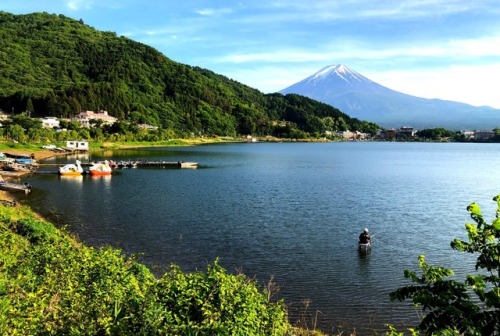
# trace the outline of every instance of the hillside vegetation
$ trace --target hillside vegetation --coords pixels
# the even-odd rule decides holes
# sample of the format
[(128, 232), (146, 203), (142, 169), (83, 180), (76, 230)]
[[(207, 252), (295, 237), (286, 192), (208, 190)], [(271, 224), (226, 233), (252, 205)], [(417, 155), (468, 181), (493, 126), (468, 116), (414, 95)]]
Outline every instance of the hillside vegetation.
[(0, 12), (0, 108), (6, 112), (18, 114), (26, 111), (32, 116), (70, 117), (84, 110), (104, 110), (123, 121), (148, 124), (171, 130), (177, 134), (216, 135), (231, 135), (244, 134), (301, 137), (316, 136), (326, 131), (348, 130), (375, 133), (378, 128), (375, 124), (355, 119), (328, 105), (297, 95), (266, 94), (211, 71), (174, 62), (153, 48), (124, 37), (118, 37), (115, 33), (99, 31), (79, 21), (64, 16), (41, 13), (18, 15)]
[(172, 265), (171, 270), (158, 279), (148, 269), (133, 258), (127, 258), (117, 250), (110, 248), (96, 249), (82, 245), (79, 241), (57, 229), (50, 223), (37, 219), (26, 207), (9, 207), (0, 205), (0, 335), (7, 335), (290, 335), (292, 330), (287, 320), (286, 310), (283, 301), (270, 302), (270, 292), (259, 288), (254, 281), (241, 274), (230, 275), (216, 261), (208, 267), (207, 272), (184, 273), (179, 267)]

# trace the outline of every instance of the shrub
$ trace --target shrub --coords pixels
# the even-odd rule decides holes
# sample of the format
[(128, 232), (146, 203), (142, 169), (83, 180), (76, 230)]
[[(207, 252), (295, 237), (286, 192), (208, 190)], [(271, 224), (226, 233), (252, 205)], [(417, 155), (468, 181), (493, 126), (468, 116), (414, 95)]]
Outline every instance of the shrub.
[(479, 207), (475, 202), (471, 204), (466, 208), (474, 222), (465, 225), (468, 235), (468, 241), (456, 239), (451, 242), (451, 247), (458, 251), (477, 254), (476, 267), (476, 273), (467, 275), (464, 282), (444, 279), (453, 274), (453, 270), (441, 267), (435, 267), (426, 263), (424, 255), (419, 257), (422, 275), (418, 277), (415, 272), (405, 270), (405, 278), (409, 279), (416, 285), (411, 285), (400, 288), (391, 294), (391, 299), (400, 301), (410, 299), (424, 311), (428, 311), (418, 327), (418, 330), (426, 334), (440, 334), (495, 335), (500, 333), (500, 194), (492, 199), (497, 202), (496, 216), (491, 225), (486, 223)]

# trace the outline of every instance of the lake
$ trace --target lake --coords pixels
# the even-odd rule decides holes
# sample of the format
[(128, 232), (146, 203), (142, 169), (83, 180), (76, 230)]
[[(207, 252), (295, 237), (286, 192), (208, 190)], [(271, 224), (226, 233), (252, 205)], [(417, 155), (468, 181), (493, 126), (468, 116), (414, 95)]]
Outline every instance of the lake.
[[(500, 146), (495, 144), (366, 142), (342, 142), (338, 143), (281, 143), (223, 144), (188, 147), (135, 149), (104, 152), (90, 159), (190, 161), (199, 162), (199, 169), (172, 169), (144, 168), (120, 170), (111, 177), (60, 177), (55, 174), (38, 174), (25, 179), (33, 185), (33, 193), (24, 200), (36, 210), (61, 225), (66, 225), (86, 243), (96, 246), (110, 244), (128, 253), (142, 254), (140, 259), (160, 274), (173, 262), (186, 271), (203, 270), (218, 257), (222, 266), (232, 272), (241, 271), (264, 286), (271, 278), (280, 289), (275, 298), (284, 298), (289, 307), (291, 323), (300, 322), (310, 328), (316, 326), (327, 332), (355, 329), (359, 335), (370, 334), (372, 330), (386, 330), (384, 324), (391, 323), (397, 326), (418, 323), (420, 314), (407, 303), (391, 302), (388, 293), (408, 283), (403, 277), (404, 269), (418, 270), (418, 255), (425, 254), (429, 263), (453, 268), (460, 276), (473, 269), (474, 261), (470, 256), (451, 250), (449, 243), (456, 237), (465, 238), (464, 224), (470, 220), (466, 208), (469, 203), (478, 202), (489, 223), (494, 217), (496, 207), (491, 198), (500, 193)], [(367, 257), (357, 253), (357, 237), (366, 226), (373, 235), (373, 251)], [(46, 161), (54, 163), (76, 159), (59, 157)]]

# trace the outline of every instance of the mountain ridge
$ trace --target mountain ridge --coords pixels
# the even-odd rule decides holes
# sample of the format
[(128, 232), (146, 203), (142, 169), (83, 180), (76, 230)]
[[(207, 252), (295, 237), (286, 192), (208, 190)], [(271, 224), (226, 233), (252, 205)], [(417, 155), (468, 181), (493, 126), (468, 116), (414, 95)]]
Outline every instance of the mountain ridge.
[(231, 79), (208, 70), (175, 62), (152, 47), (112, 32), (99, 31), (87, 25), (82, 21), (55, 14), (39, 13), (16, 15), (0, 11), (0, 80), (0, 109), (17, 114), (27, 111), (34, 117), (51, 116), (69, 118), (85, 110), (106, 110), (121, 121), (158, 126), (166, 137), (198, 135), (276, 135), (295, 138), (316, 136), (327, 130), (332, 131), (347, 129), (374, 133), (378, 125), (353, 118), (333, 107), (306, 97), (294, 95), (267, 94)]
[(431, 128), (440, 127), (458, 130), (465, 129), (493, 129), (500, 126), (500, 110), (485, 106), (478, 107), (463, 103), (446, 100), (422, 98), (390, 89), (371, 80), (343, 64), (337, 64), (324, 67), (310, 76), (280, 91), (283, 94), (294, 93), (314, 99), (338, 108), (353, 117), (374, 122), (386, 128), (395, 128), (403, 126), (411, 126), (419, 128)]

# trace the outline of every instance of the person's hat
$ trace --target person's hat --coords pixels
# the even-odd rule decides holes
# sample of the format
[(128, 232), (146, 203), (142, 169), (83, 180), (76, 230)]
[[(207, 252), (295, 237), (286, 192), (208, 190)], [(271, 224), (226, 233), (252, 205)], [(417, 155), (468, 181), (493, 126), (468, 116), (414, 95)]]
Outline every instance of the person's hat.
[(364, 230), (365, 233), (368, 233), (369, 231), (366, 227)]

